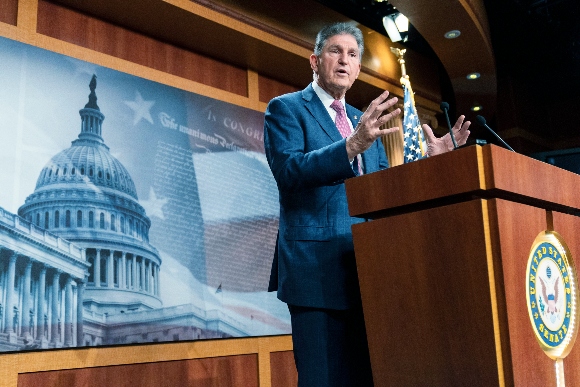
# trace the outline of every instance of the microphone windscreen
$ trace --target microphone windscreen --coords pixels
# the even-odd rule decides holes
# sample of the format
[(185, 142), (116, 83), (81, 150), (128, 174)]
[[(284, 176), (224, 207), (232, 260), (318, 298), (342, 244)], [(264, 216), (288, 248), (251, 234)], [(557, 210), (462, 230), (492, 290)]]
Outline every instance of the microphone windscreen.
[(479, 115), (477, 115), (476, 118), (477, 123), (482, 126), (485, 126), (486, 124), (486, 120), (483, 116)]
[(441, 102), (440, 106), (441, 110), (448, 110), (449, 108), (449, 104), (446, 102)]

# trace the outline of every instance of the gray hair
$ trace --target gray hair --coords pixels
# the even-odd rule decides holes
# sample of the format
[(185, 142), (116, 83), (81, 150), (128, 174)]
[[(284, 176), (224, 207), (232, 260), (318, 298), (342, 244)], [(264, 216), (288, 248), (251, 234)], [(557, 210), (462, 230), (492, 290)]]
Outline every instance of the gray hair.
[(359, 50), (359, 61), (361, 61), (364, 50), (364, 42), (363, 35), (360, 29), (348, 23), (341, 22), (329, 25), (320, 30), (317, 35), (314, 49), (314, 53), (316, 56), (320, 56), (324, 47), (327, 42), (327, 40), (333, 36), (343, 34), (348, 34), (354, 37), (357, 43)]

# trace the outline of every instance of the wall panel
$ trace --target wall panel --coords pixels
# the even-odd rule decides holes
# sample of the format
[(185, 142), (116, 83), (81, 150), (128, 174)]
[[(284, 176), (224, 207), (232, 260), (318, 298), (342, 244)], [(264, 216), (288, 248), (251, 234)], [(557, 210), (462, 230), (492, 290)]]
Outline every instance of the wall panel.
[(262, 102), (267, 103), (273, 98), (280, 95), (300, 90), (299, 88), (282, 83), (270, 78), (260, 75), (259, 78), (259, 101)]
[(0, 3), (0, 22), (6, 23), (12, 25), (16, 25), (17, 17), (18, 4), (18, 0), (2, 0)]
[(21, 374), (18, 379), (18, 387), (35, 387), (39, 386), (50, 387), (73, 386), (84, 386), (88, 387), (113, 386), (168, 387), (181, 386), (210, 387), (232, 387), (237, 386), (258, 387), (258, 368), (257, 355), (239, 355), (235, 356), (220, 357), (200, 359), (125, 365), (29, 373)]
[(270, 353), (272, 387), (292, 387), (297, 385), (298, 377), (293, 356), (293, 351), (280, 351)]
[[(287, 368), (294, 372), (291, 336), (275, 336), (168, 343), (67, 349), (33, 352), (5, 353), (0, 355), (0, 387), (53, 386), (168, 386), (249, 386), (272, 387), (272, 373), (286, 378), (280, 386), (295, 386), (296, 384), (287, 384), (295, 380)], [(271, 357), (271, 353), (282, 354), (282, 358), (275, 356)]]
[(247, 71), (243, 69), (191, 52), (126, 29), (47, 1), (41, 0), (38, 4), (38, 14), (37, 29), (38, 33), (71, 43), (174, 75), (243, 96), (247, 96)]

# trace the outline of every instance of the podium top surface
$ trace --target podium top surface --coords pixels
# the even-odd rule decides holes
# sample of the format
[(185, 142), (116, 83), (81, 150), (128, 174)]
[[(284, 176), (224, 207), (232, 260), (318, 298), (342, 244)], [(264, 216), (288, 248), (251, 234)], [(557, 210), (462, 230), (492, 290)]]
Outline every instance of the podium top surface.
[(580, 195), (575, 192), (580, 186), (580, 175), (559, 168), (517, 153), (492, 145), (475, 145), (347, 180), (346, 186), (350, 215), (355, 217), (376, 218), (479, 198), (500, 198), (527, 204), (546, 209), (580, 215)]

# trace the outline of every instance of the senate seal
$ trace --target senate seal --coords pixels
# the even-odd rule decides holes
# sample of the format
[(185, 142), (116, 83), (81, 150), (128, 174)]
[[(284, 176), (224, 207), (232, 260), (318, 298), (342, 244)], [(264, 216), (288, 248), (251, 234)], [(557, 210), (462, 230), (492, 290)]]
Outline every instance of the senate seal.
[(542, 350), (552, 359), (562, 359), (571, 351), (577, 332), (577, 278), (571, 255), (562, 237), (554, 231), (546, 231), (540, 233), (535, 239), (529, 255), (526, 274), (526, 285), (527, 307), (535, 336)]

